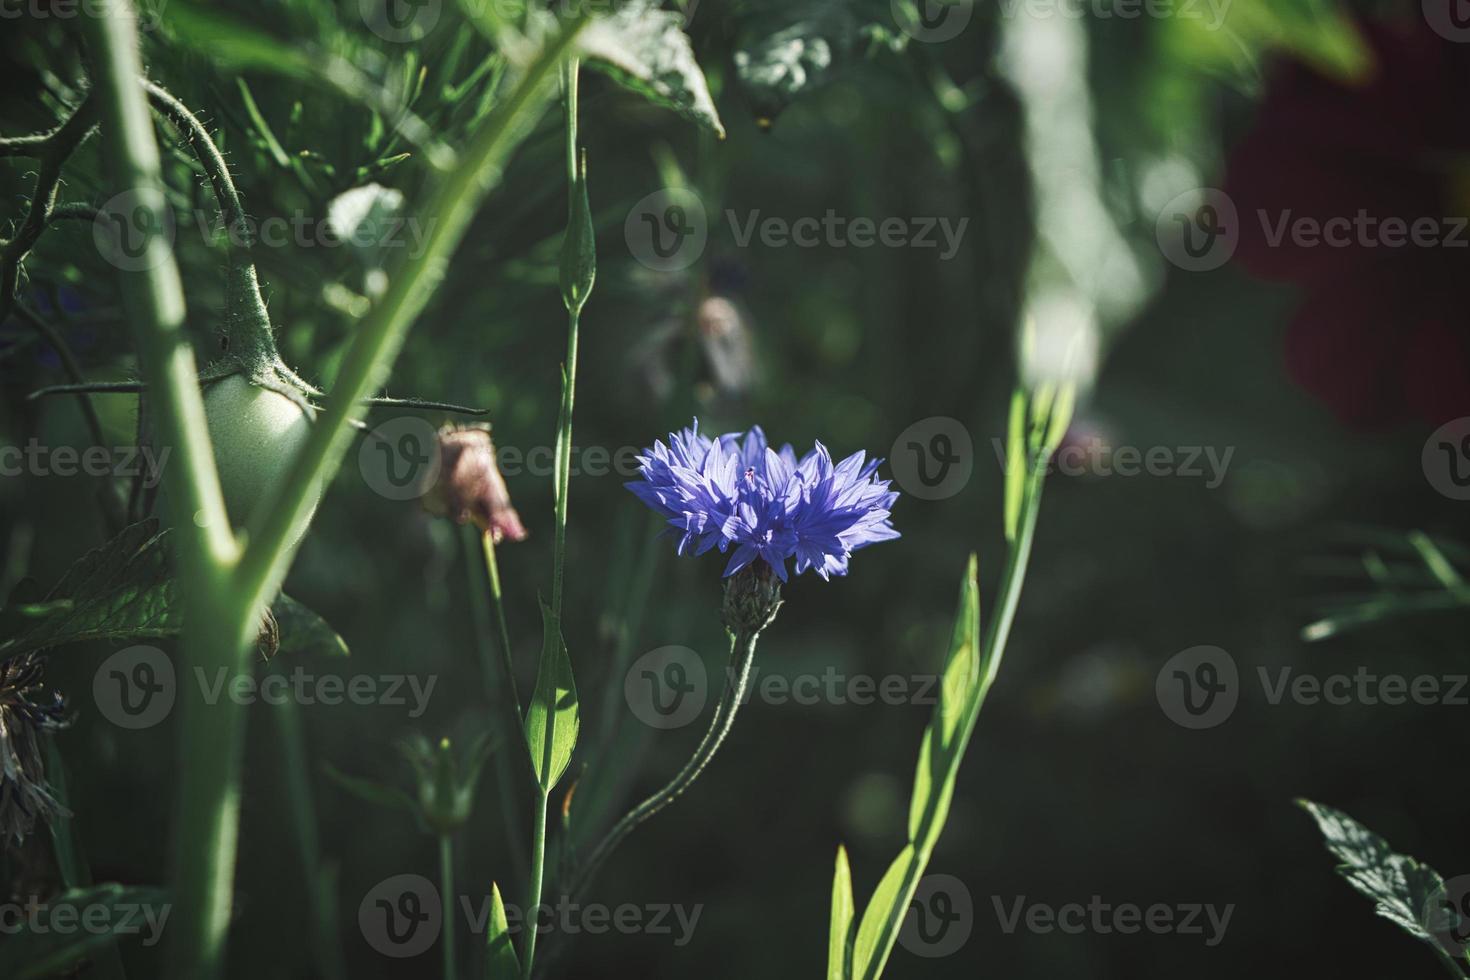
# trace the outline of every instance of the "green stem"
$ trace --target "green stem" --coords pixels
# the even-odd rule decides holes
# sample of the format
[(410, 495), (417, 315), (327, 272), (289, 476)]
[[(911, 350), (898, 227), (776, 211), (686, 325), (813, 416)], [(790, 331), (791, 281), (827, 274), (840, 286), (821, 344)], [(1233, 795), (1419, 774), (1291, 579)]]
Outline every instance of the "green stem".
[(488, 531), (480, 535), (490, 588), (489, 593), (498, 635), (501, 656), (500, 661), (501, 681), (511, 718), (521, 718), (521, 707), (514, 679), (514, 668), (506, 615), (504, 609), (503, 596), (493, 535)]
[(546, 832), (549, 793), (541, 791), (538, 786), (536, 798), (536, 810), (534, 814), (530, 886), (525, 914), (523, 920), (526, 936), (523, 944), (522, 971), (523, 980), (530, 980), (532, 973), (544, 876)]
[[(508, 839), (517, 889), (528, 873), (525, 857), (520, 848), (524, 832), (517, 808), (518, 798), (516, 776), (524, 768), (511, 761), (525, 756), (515, 748), (525, 740), (520, 725), (521, 712), (515, 686), (507, 627), (493, 542), (489, 535), (468, 524), (463, 531), (470, 594), (487, 702), (500, 707), (492, 712), (500, 724), (502, 745), (493, 758), (502, 822)], [(477, 552), (485, 560), (488, 577), (488, 588), (476, 573), (474, 558)], [(490, 621), (493, 617), (499, 629), (501, 655), (498, 659), (490, 648), (497, 643), (492, 639)]]
[(586, 22), (587, 14), (582, 11), (535, 58), (507, 98), (476, 135), (455, 169), (447, 173), (423, 210), (428, 235), (423, 249), (407, 259), (392, 277), (384, 295), (362, 326), (347, 354), (333, 392), (267, 515), (251, 529), (252, 546), (241, 568), (237, 587), (253, 608), (263, 608), (283, 580), (293, 554), (292, 531), (306, 518), (316, 489), (339, 467), (352, 436), (347, 420), (384, 379), (408, 329), (427, 302), (486, 194), (498, 183), (506, 158), (526, 132), (526, 118), (544, 107), (546, 82)]
[(675, 777), (666, 785), (630, 811), (603, 838), (577, 873), (568, 890), (574, 902), (588, 886), (602, 865), (616, 848), (641, 824), (669, 805), (690, 787), (713, 759), (732, 728), (737, 712), (744, 700), (759, 635), (759, 631), (742, 631), (731, 636), (730, 670), (724, 690), (709, 727), (695, 752)]
[[(554, 504), (553, 585), (548, 629), (559, 632), (564, 591), (566, 534), (568, 512), (572, 423), (578, 350), (579, 306), (568, 306), (567, 358), (563, 368), (562, 398), (558, 418), (555, 465)], [(536, 809), (534, 814), (531, 865), (531, 884), (525, 919), (527, 930), (522, 959), (523, 978), (530, 980), (533, 971), (539, 908), (544, 880), (547, 819), (549, 790), (537, 784)], [(568, 175), (568, 234), (572, 234), (575, 196), (577, 192), (578, 171), (576, 146), (578, 110), (578, 59), (573, 55), (564, 62), (562, 77), (565, 101), (565, 123)], [(498, 583), (498, 570), (494, 569), (492, 548), (486, 552), (493, 580)]]
[[(143, 268), (121, 275), (124, 305), (135, 328), (141, 368), (152, 394), (150, 402), (161, 444), (175, 448), (174, 463), (165, 475), (177, 525), (181, 591), (186, 615), (182, 647), (186, 665), (208, 671), (219, 667), (241, 672), (256, 631), (246, 626), (254, 621), (228, 587), (238, 556), (213, 461), (193, 354), (184, 334), (185, 306), (180, 276), (169, 245), (156, 233), (146, 239)], [(209, 980), (220, 975), (230, 918), (239, 818), (239, 774), (243, 744), (243, 710), (229, 697), (209, 706), (199, 697), (184, 697), (182, 711), (182, 751), (173, 874), (176, 911), (168, 960), (173, 976)], [(107, 168), (145, 214), (148, 229), (162, 228), (165, 202), (158, 149), (139, 79), (142, 73), (132, 6), (124, 0), (103, 0), (94, 16), (81, 19), (90, 45)]]
[(456, 980), (456, 960), (455, 921), (458, 914), (454, 888), (453, 849), (452, 834), (440, 834), (439, 841), (443, 929), (442, 941), (444, 972), (444, 980)]
[(288, 799), (292, 810), (292, 828), (296, 838), (302, 874), (306, 885), (313, 931), (313, 957), (322, 976), (328, 980), (342, 980), (346, 974), (337, 937), (336, 898), (331, 879), (323, 867), (315, 806), (312, 796), (306, 746), (297, 703), (288, 697), (273, 709), (279, 728)]

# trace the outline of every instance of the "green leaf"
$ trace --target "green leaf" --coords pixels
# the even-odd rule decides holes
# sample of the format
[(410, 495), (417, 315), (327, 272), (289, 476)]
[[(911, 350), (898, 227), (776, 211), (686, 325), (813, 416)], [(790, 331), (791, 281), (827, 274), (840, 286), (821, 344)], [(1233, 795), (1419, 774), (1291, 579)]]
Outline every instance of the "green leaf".
[(330, 625), (315, 612), (283, 593), (271, 608), (277, 621), (280, 635), (280, 644), (277, 654), (289, 654), (302, 655), (312, 654), (332, 657), (350, 655), (346, 642)]
[(76, 561), (45, 599), (47, 605), (55, 604), (56, 611), (0, 645), (0, 657), (90, 640), (132, 640), (168, 636), (178, 631), (176, 590), (165, 542), (168, 531), (160, 532), (157, 521), (151, 519), (126, 527), (118, 536)]
[(945, 823), (958, 772), (965, 731), (973, 707), (981, 696), (980, 623), (977, 557), (972, 555), (962, 583), (950, 648), (940, 686), (940, 699), (921, 744), (910, 805), (908, 827), (909, 840), (925, 854), (932, 848)]
[(907, 845), (891, 865), (879, 883), (865, 910), (856, 934), (853, 953), (853, 977), (857, 980), (872, 980), (880, 975), (896, 938), (923, 869), (919, 856), (912, 845)]
[(544, 640), (535, 688), (527, 709), (525, 730), (533, 771), (543, 792), (549, 793), (565, 772), (570, 762), (579, 731), (578, 698), (569, 657), (559, 626), (543, 601)]
[(1008, 420), (1005, 480), (1004, 513), (1005, 536), (1008, 542), (1015, 542), (1024, 499), (1029, 456), (1026, 449), (1024, 434), (1027, 399), (1024, 393), (1019, 387), (1013, 392)]
[(850, 980), (855, 907), (852, 889), (850, 866), (845, 847), (839, 845), (836, 858), (832, 892), (827, 980)]
[(521, 971), (510, 933), (501, 894), (496, 884), (492, 884), (492, 901), (487, 931), (487, 952), (484, 980), (519, 980)]
[(368, 780), (348, 775), (327, 764), (323, 764), (323, 770), (330, 779), (351, 794), (366, 802), (389, 809), (401, 809), (417, 813), (417, 804), (410, 795), (399, 789)]
[(632, 0), (610, 16), (594, 20), (583, 33), (579, 45), (590, 66), (598, 68), (625, 87), (701, 125), (723, 140), (726, 134), (688, 36), (683, 31), (683, 15), (662, 9), (656, 0)]
[(1210, 17), (1169, 19), (1162, 27), (1175, 58), (1198, 69), (1213, 69), (1238, 76), (1254, 86), (1261, 77), (1261, 63), (1266, 55), (1280, 50), (1339, 80), (1349, 83), (1363, 79), (1372, 68), (1372, 54), (1345, 7), (1334, 0), (1235, 0)]
[(595, 232), (588, 196), (586, 155), (584, 150), (579, 161), (579, 172), (570, 196), (571, 210), (561, 252), (559, 274), (562, 296), (568, 312), (579, 313), (586, 302), (595, 284), (596, 272), (596, 255)]
[[(123, 938), (141, 933), (145, 941), (158, 939), (149, 929), (161, 929), (168, 896), (160, 889), (124, 886), (111, 883), (82, 889), (70, 889), (47, 903), (50, 914), (43, 923), (43, 930), (32, 931), (25, 922), (0, 945), (0, 975), (13, 980), (36, 980), (74, 970), (85, 960), (96, 957), (108, 946)], [(80, 927), (68, 931), (45, 927), (45, 922), (55, 922), (57, 914), (66, 916)], [(156, 918), (151, 925), (139, 912), (142, 907), (150, 909)], [(94, 924), (85, 929), (79, 926), (85, 922)], [(99, 914), (96, 909), (106, 909), (106, 915)]]
[[(0, 657), (93, 640), (127, 642), (176, 636), (181, 629), (182, 614), (169, 550), (170, 530), (159, 531), (157, 520), (150, 519), (127, 527), (110, 541), (80, 558), (54, 587), (43, 604), (47, 614), (0, 646)], [(348, 653), (344, 640), (315, 613), (283, 593), (272, 607), (280, 635), (279, 652), (336, 656)]]
[(260, 68), (291, 77), (304, 78), (313, 77), (315, 70), (311, 58), (300, 48), (255, 29), (240, 20), (228, 17), (193, 0), (173, 0), (166, 9), (163, 24), (176, 41), (207, 54), (215, 65), (227, 68)]
[(889, 0), (769, 0), (744, 6), (738, 15), (738, 44), (734, 56), (736, 75), (762, 126), (767, 126), (794, 101), (818, 90), (861, 55), (875, 51), (901, 51), (907, 46), (908, 36), (895, 29), (895, 5)]
[(1359, 893), (1374, 901), (1377, 914), (1392, 921), (1415, 938), (1439, 948), (1435, 936), (1426, 929), (1425, 918), (1431, 902), (1443, 894), (1444, 882), (1439, 873), (1410, 857), (1394, 852), (1388, 842), (1343, 812), (1308, 800), (1297, 800), (1299, 804), (1315, 819), (1329, 851), (1341, 861), (1336, 871)]

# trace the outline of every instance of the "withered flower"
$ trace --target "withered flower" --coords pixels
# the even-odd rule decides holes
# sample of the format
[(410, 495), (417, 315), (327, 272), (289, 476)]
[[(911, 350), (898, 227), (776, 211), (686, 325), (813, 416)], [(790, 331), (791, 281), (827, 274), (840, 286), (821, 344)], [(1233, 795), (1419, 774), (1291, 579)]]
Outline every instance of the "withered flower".
[(43, 686), (44, 658), (37, 652), (0, 660), (0, 839), (9, 839), (18, 844), (33, 830), (37, 818), (48, 820), (68, 813), (47, 789), (40, 739), (42, 735), (62, 729), (68, 723), (64, 698), (58, 693), (47, 694)]
[(447, 426), (438, 433), (440, 465), (423, 494), (423, 505), (430, 514), (451, 518), (460, 524), (473, 523), (498, 543), (507, 538), (513, 541), (523, 541), (528, 535), (511, 503), (507, 487), (498, 467), (489, 426)]

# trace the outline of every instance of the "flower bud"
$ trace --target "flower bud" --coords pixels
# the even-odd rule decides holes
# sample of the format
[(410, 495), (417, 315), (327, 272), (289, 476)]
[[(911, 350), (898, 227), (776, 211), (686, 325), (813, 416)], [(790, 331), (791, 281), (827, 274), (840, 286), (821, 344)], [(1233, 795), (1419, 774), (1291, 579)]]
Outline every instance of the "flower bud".
[(723, 616), (726, 627), (733, 633), (758, 633), (771, 624), (781, 604), (780, 583), (771, 565), (758, 558), (726, 579), (723, 607)]
[(449, 426), (439, 431), (440, 468), (423, 494), (423, 505), (430, 514), (451, 518), (460, 524), (472, 522), (497, 543), (506, 538), (515, 541), (525, 540), (527, 532), (511, 502), (505, 481), (499, 471), (489, 428), (484, 426), (464, 427)]

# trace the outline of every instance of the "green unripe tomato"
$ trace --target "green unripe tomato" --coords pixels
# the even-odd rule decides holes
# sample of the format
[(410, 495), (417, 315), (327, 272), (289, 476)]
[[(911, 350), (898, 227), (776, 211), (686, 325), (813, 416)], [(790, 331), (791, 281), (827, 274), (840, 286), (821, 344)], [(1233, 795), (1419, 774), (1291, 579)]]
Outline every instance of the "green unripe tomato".
[[(205, 392), (204, 401), (209, 433), (214, 450), (224, 497), (232, 523), (239, 526), (251, 519), (263, 500), (271, 498), (284, 481), (294, 457), (308, 438), (311, 422), (301, 407), (281, 394), (253, 385), (239, 374), (211, 385)], [(314, 513), (320, 490), (312, 494), (311, 509)], [(292, 537), (298, 538), (305, 529), (304, 521)]]

